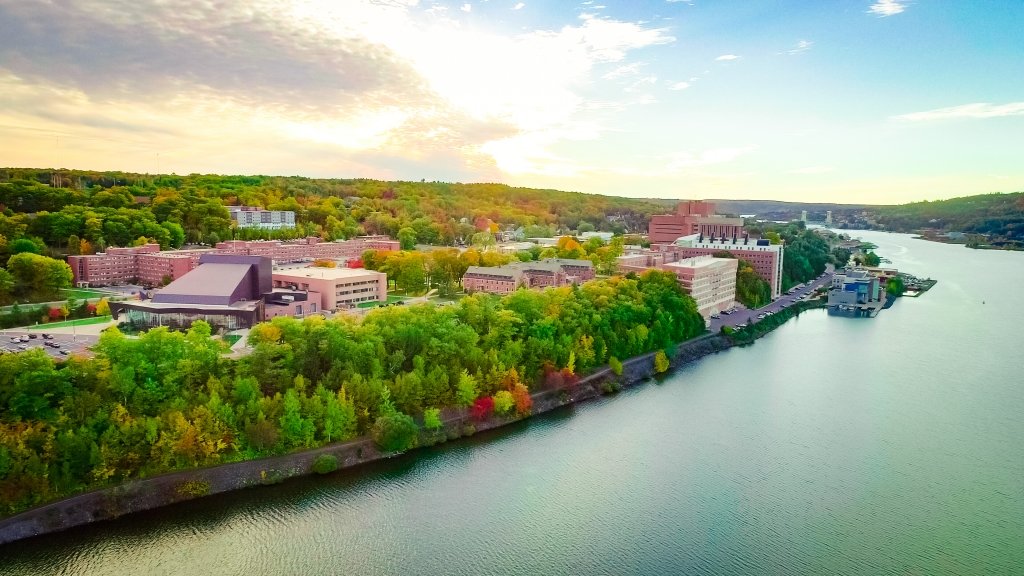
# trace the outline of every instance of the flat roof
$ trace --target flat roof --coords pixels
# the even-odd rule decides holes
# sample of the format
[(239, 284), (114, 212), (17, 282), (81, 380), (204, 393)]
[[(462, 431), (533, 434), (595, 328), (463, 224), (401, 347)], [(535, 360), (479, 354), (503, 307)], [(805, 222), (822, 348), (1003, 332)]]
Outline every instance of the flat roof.
[(718, 258), (710, 256), (699, 256), (690, 258), (682, 259), (678, 261), (664, 264), (665, 266), (669, 266), (681, 268), (698, 268), (716, 265), (725, 262), (738, 262), (737, 260), (729, 258)]
[(275, 270), (271, 273), (275, 277), (303, 278), (332, 280), (361, 277), (366, 276), (375, 276), (383, 273), (365, 269), (309, 267), (307, 268), (281, 270)]

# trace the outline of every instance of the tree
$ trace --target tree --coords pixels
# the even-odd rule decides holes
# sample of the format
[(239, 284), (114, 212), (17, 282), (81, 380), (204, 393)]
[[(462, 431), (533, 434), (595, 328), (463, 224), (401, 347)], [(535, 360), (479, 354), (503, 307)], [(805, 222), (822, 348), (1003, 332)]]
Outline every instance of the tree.
[(41, 254), (44, 248), (29, 238), (18, 238), (9, 244), (9, 249), (12, 254), (28, 253)]
[(414, 420), (410, 416), (396, 411), (392, 413), (385, 414), (377, 418), (371, 432), (372, 437), (376, 444), (385, 452), (397, 452), (407, 450), (416, 446), (418, 430)]
[(469, 374), (467, 370), (463, 370), (459, 377), (457, 388), (457, 399), (460, 405), (465, 406), (469, 406), (473, 404), (478, 394), (476, 380)]
[(96, 308), (95, 312), (97, 316), (103, 316), (110, 315), (111, 313), (109, 305), (107, 298), (103, 298), (96, 304)]
[(397, 237), (399, 241), (402, 250), (414, 250), (417, 240), (416, 231), (412, 228), (406, 227), (399, 230)]
[(905, 290), (905, 285), (901, 276), (894, 276), (887, 281), (886, 288), (886, 292), (891, 295), (896, 296), (902, 296)]

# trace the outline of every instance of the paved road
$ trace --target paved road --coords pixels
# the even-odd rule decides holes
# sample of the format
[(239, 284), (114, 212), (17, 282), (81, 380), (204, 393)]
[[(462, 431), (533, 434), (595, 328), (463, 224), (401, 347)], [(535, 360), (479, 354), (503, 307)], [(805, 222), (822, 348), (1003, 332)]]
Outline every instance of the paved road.
[(711, 319), (709, 330), (713, 333), (718, 333), (722, 326), (735, 327), (740, 324), (748, 324), (757, 323), (759, 314), (775, 313), (783, 308), (791, 305), (800, 298), (805, 295), (813, 293), (819, 287), (830, 284), (834, 270), (833, 265), (828, 265), (825, 273), (820, 277), (807, 284), (802, 288), (788, 295), (784, 295), (764, 307), (752, 310), (741, 307), (734, 313), (727, 315), (723, 315), (718, 319)]
[[(82, 335), (74, 336), (70, 334), (52, 334), (52, 339), (44, 339), (41, 332), (36, 331), (28, 332), (22, 329), (0, 330), (0, 353), (13, 353), (35, 348), (40, 348), (56, 359), (63, 359), (72, 354), (92, 356), (92, 352), (87, 349), (98, 341), (98, 337), (94, 335)], [(45, 346), (43, 342), (49, 342), (60, 345), (59, 347)], [(19, 339), (24, 336), (29, 336), (28, 342), (24, 342)], [(62, 350), (69, 353), (65, 355), (61, 353)], [(30, 334), (36, 337), (31, 339)], [(19, 341), (13, 341), (16, 337)]]

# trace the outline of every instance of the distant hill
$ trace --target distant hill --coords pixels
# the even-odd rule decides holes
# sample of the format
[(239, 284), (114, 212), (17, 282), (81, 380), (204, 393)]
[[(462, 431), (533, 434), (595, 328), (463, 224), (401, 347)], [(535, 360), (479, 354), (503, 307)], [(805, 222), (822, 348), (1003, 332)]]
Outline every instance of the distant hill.
[(761, 215), (783, 213), (795, 214), (799, 216), (800, 212), (805, 210), (809, 213), (823, 213), (830, 210), (834, 212), (845, 211), (863, 210), (868, 205), (858, 204), (818, 203), (792, 202), (769, 200), (737, 200), (715, 199), (710, 201), (717, 205), (718, 212), (733, 214), (756, 214)]
[(871, 210), (875, 219), (874, 228), (903, 232), (917, 232), (928, 229), (949, 232), (961, 232), (969, 234), (983, 234), (989, 236), (989, 243), (999, 245), (1011, 243), (1019, 245), (1024, 243), (1024, 192), (987, 194), (954, 198), (948, 200), (919, 202), (895, 206), (877, 207)]

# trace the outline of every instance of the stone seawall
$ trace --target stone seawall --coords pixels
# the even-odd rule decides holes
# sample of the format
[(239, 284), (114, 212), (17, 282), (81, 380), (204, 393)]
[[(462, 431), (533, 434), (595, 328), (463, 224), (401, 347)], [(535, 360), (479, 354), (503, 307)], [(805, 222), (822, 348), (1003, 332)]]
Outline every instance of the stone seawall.
[[(0, 545), (22, 539), (206, 496), (255, 486), (275, 484), (287, 479), (311, 474), (314, 461), (323, 454), (336, 457), (339, 470), (395, 455), (381, 453), (370, 439), (364, 438), (289, 454), (175, 472), (130, 481), (117, 486), (95, 490), (37, 507), (0, 521)], [(617, 376), (607, 367), (583, 378), (573, 386), (533, 394), (533, 415), (596, 397), (622, 386), (633, 385), (655, 375), (653, 352), (624, 361), (622, 376)], [(496, 417), (476, 422), (464, 411), (445, 421), (443, 434), (424, 432), (421, 437), (421, 446), (507, 425), (521, 419)], [(728, 337), (707, 335), (679, 345), (671, 365), (677, 367), (733, 346)]]

